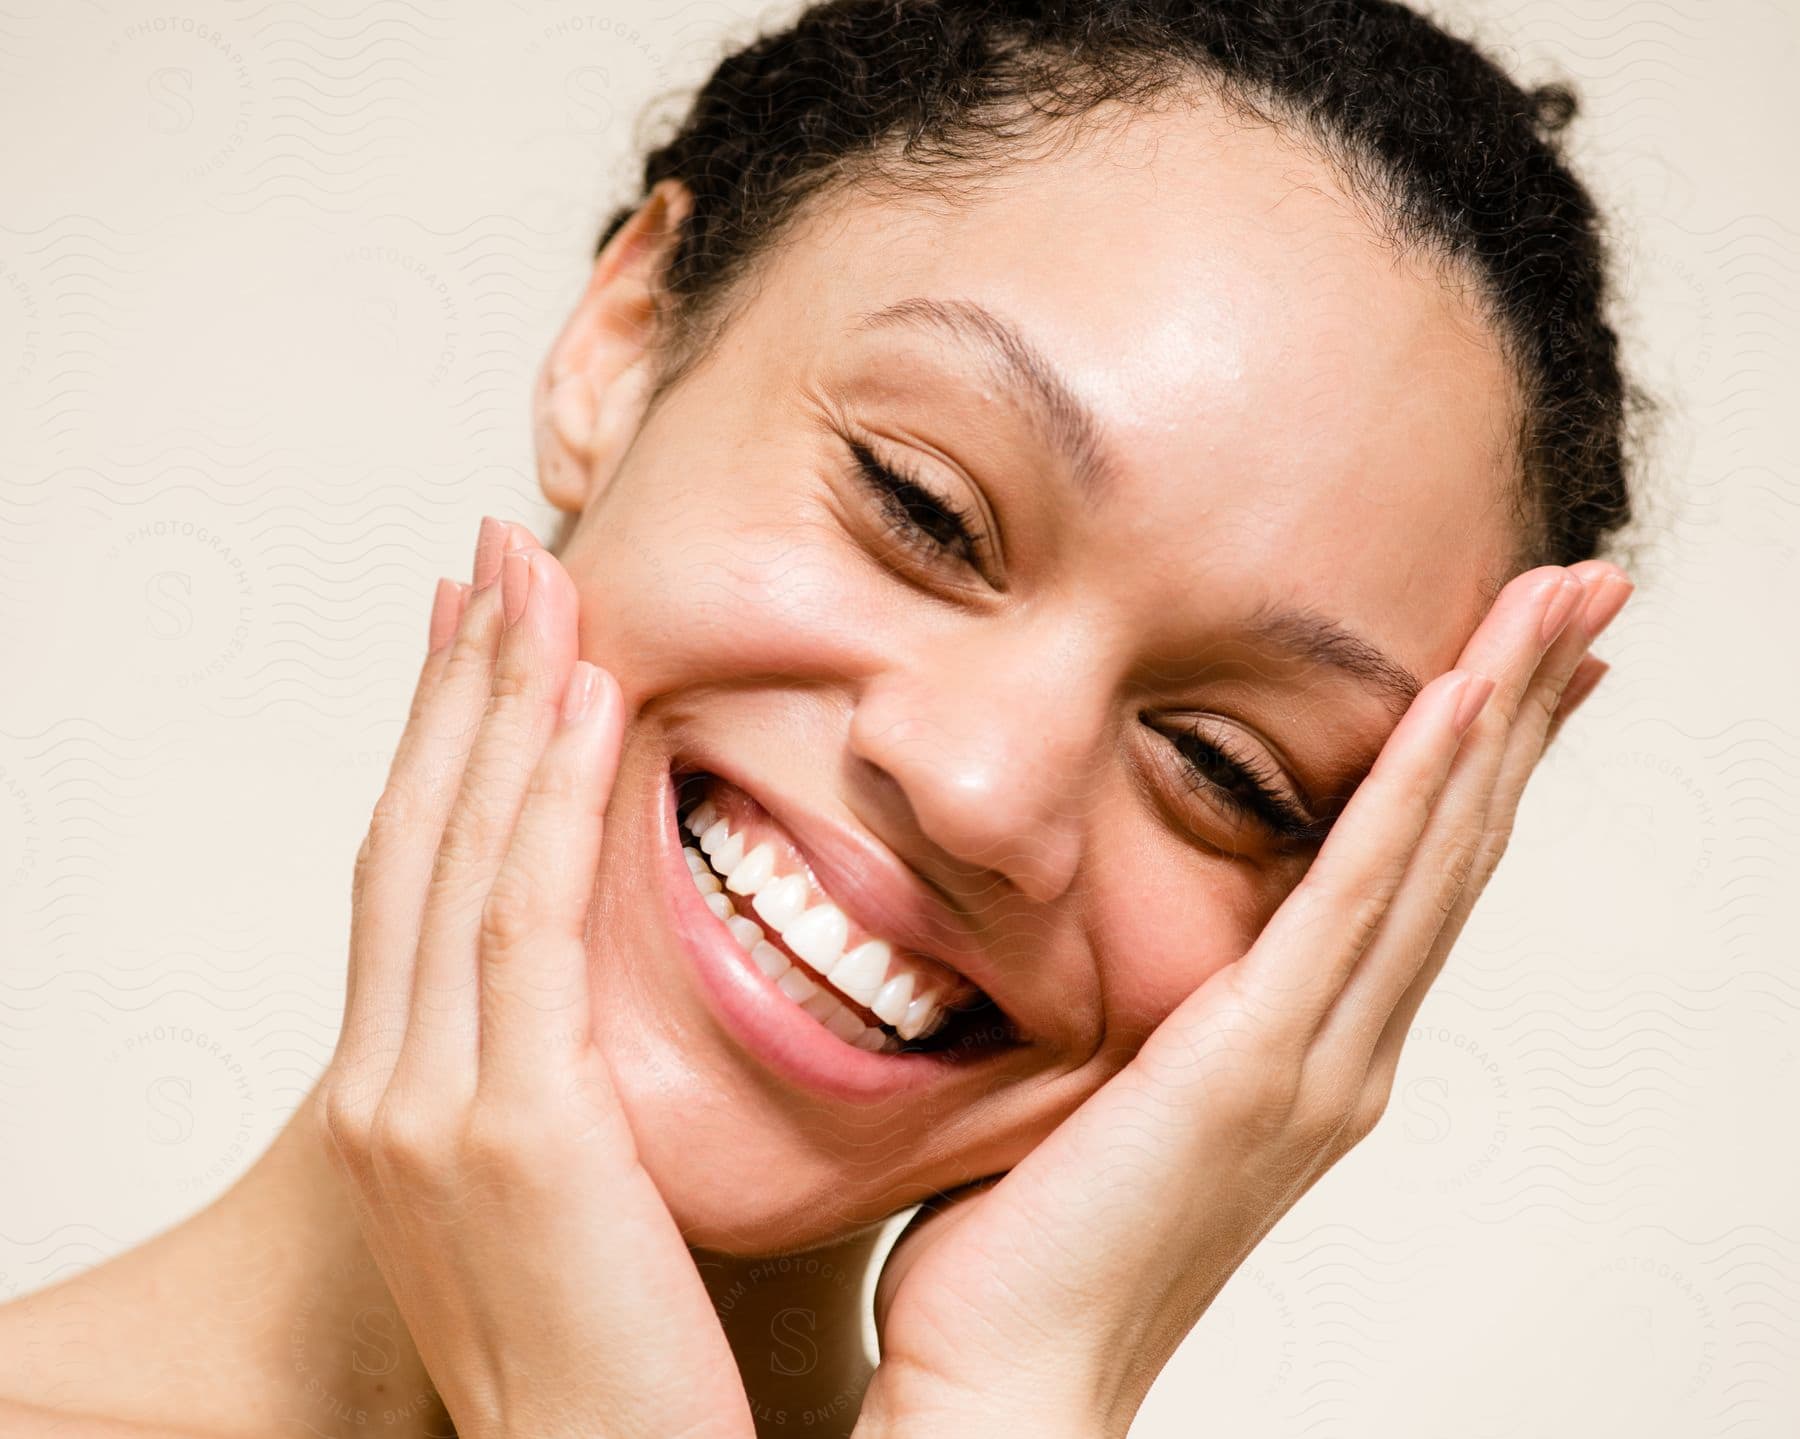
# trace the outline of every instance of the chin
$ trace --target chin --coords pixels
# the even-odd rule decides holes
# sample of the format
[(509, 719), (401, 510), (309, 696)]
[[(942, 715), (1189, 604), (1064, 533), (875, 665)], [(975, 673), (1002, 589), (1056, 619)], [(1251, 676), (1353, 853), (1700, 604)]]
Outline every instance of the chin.
[(845, 1239), (937, 1190), (978, 1176), (995, 1155), (975, 1155), (965, 1117), (1003, 1075), (1028, 1062), (1023, 1041), (973, 974), (978, 970), (919, 920), (891, 857), (718, 756), (627, 745), (610, 802), (592, 935), (593, 1020), (645, 1167), (691, 1246), (747, 1257), (793, 1252)]

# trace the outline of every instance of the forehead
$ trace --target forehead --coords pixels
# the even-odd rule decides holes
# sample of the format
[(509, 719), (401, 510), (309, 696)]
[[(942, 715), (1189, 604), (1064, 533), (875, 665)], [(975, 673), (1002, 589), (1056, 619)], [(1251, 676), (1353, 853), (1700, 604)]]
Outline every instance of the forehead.
[(1100, 426), (1114, 481), (1084, 521), (1085, 555), (1121, 586), (1165, 611), (1170, 593), (1226, 592), (1312, 606), (1370, 635), (1424, 677), (1452, 663), (1512, 548), (1508, 501), (1516, 400), (1510, 372), (1477, 305), (1429, 258), (1399, 256), (1328, 166), (1279, 133), (1207, 104), (1161, 112), (1119, 112), (1117, 123), (1087, 128), (1051, 155), (1000, 169), (953, 206), (891, 195), (836, 196), (782, 245), (756, 309), (784, 329), (782, 351), (827, 367), (892, 356), (888, 373), (928, 398), (975, 400), (996, 417), (1013, 408), (1010, 394), (945, 334), (903, 327), (860, 328), (859, 316), (918, 297), (973, 300), (1005, 316), (1043, 352)]

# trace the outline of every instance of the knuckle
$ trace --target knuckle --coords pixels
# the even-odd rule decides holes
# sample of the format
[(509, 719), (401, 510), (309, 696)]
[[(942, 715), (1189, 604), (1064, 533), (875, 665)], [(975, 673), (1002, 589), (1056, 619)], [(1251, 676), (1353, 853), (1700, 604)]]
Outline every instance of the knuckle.
[(1447, 917), (1457, 911), (1467, 900), (1467, 893), (1482, 864), (1487, 842), (1486, 832), (1474, 826), (1460, 830), (1448, 847), (1443, 860), (1441, 881), (1434, 889), (1432, 896), (1434, 905), (1441, 917)]
[(1333, 1161), (1354, 1147), (1367, 1133), (1358, 1129), (1362, 1117), (1358, 1104), (1341, 1094), (1335, 1094), (1329, 1098), (1315, 1103), (1296, 1124), (1310, 1153)]
[(483, 595), (473, 595), (465, 608), (463, 621), (459, 626), (445, 655), (443, 680), (452, 684), (461, 683), (464, 673), (471, 669), (486, 671), (492, 663), (491, 652), (494, 630), (494, 608)]
[(1390, 908), (1393, 886), (1384, 881), (1375, 887), (1344, 895), (1341, 901), (1341, 910), (1347, 916), (1344, 931), (1345, 940), (1354, 951), (1359, 952), (1372, 942)]
[(484, 951), (495, 956), (503, 956), (521, 945), (532, 931), (534, 906), (530, 890), (526, 882), (515, 874), (503, 872), (495, 880), (482, 908), (479, 927), (479, 941)]
[(1525, 722), (1530, 732), (1538, 733), (1547, 731), (1554, 717), (1566, 682), (1531, 685), (1522, 697), (1518, 708), (1517, 719)]
[(1370, 1090), (1361, 1096), (1352, 1109), (1344, 1130), (1354, 1144), (1359, 1143), (1370, 1136), (1384, 1118), (1390, 1098), (1385, 1087), (1371, 1086)]
[(371, 1117), (367, 1106), (356, 1098), (342, 1085), (330, 1085), (322, 1091), (319, 1103), (321, 1127), (325, 1136), (329, 1155), (342, 1172), (357, 1176), (365, 1172), (371, 1148)]
[(479, 787), (471, 787), (471, 791), (464, 795), (444, 827), (439, 842), (435, 880), (461, 884), (467, 871), (480, 865), (489, 853), (493, 826), (486, 802), (479, 797)]
[(490, 714), (498, 710), (508, 709), (529, 698), (535, 693), (534, 673), (530, 668), (501, 664), (495, 669), (491, 682)]
[(435, 1174), (439, 1169), (439, 1158), (443, 1148), (437, 1126), (416, 1106), (388, 1099), (379, 1106), (370, 1125), (369, 1150), (373, 1163), (384, 1171), (415, 1178)]
[(390, 782), (383, 790), (374, 805), (358, 856), (359, 867), (372, 863), (400, 841), (412, 824), (415, 807), (411, 797), (402, 786)]

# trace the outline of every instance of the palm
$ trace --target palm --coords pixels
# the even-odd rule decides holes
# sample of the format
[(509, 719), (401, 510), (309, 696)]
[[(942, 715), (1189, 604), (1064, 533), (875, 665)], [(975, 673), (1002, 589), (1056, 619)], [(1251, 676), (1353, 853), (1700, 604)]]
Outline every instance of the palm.
[[(1201, 1181), (1235, 1145), (1243, 1145), (1257, 1090), (1255, 1020), (1240, 996), (1234, 964), (1218, 972), (1167, 1018), (1139, 1053), (993, 1187), (965, 1198), (906, 1233), (884, 1272), (879, 1312), (882, 1359), (944, 1378), (966, 1374), (971, 1385), (1020, 1361), (1018, 1353), (984, 1353), (983, 1335), (1053, 1334), (1117, 1288), (1122, 1256), (1159, 1250), (1203, 1219), (1214, 1234), (1242, 1236), (1243, 1224), (1224, 1221), (1217, 1203), (1269, 1191), (1257, 1178), (1279, 1182), (1279, 1176), (1236, 1173), (1234, 1182), (1216, 1189)], [(1259, 1236), (1264, 1225), (1247, 1240), (1234, 1238), (1232, 1261)]]

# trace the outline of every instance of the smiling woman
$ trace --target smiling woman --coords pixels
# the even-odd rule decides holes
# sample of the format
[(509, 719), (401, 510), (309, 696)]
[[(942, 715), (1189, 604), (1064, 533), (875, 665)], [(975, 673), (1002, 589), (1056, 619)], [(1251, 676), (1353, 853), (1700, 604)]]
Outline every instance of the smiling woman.
[[(484, 525), (470, 586), (441, 585), (413, 716), (358, 864), (349, 1008), (331, 1072), (266, 1160), (209, 1214), (79, 1284), (97, 1313), (137, 1284), (220, 1309), (222, 1260), (277, 1233), (308, 1236), (273, 1286), (309, 1308), (277, 1313), (262, 1341), (304, 1330), (337, 1355), (329, 1414), (250, 1335), (220, 1336), (243, 1361), (180, 1407), (210, 1432), (253, 1431), (243, 1394), (320, 1434), (366, 1430), (376, 1391), (404, 1380), (436, 1396), (382, 1432), (429, 1433), (440, 1400), (463, 1434), (780, 1431), (790, 1414), (873, 1433), (1122, 1432), (1158, 1368), (1269, 1225), (1380, 1116), (1406, 1027), (1493, 867), (1538, 754), (1603, 668), (1585, 652), (1631, 589), (1598, 550), (1628, 518), (1625, 418), (1594, 207), (1555, 149), (1567, 96), (1522, 91), (1473, 49), (1381, 0), (835, 1), (724, 58), (605, 235), (588, 287), (545, 361), (535, 395), (541, 485), (567, 521), (547, 549), (517, 526)], [(95, 1411), (167, 1422), (130, 1373), (160, 1364), (160, 1328), (121, 1339)], [(356, 1314), (393, 1303), (411, 1340), (397, 1379), (358, 1372), (344, 1337)], [(860, 1277), (883, 1219), (930, 1202), (879, 1278), (880, 1369), (862, 1356)], [(770, 1358), (795, 1313), (806, 1315), (807, 1363)], [(10, 1375), (29, 1400), (44, 1370)]]

